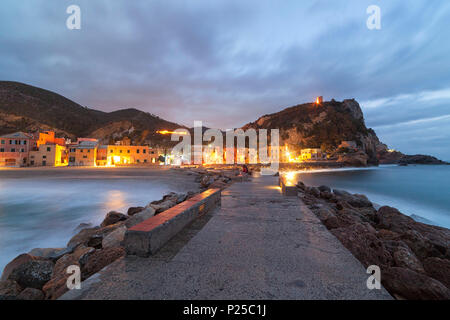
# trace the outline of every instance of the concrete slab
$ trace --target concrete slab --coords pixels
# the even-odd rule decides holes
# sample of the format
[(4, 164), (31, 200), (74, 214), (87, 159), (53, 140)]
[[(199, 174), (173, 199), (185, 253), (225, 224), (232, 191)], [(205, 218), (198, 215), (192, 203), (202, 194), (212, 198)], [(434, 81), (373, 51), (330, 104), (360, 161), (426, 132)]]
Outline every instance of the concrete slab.
[[(173, 239), (154, 256), (148, 258), (126, 257), (109, 266), (92, 280), (83, 282), (81, 291), (72, 291), (63, 296), (64, 299), (392, 299), (386, 290), (370, 290), (365, 286), (368, 276), (360, 262), (327, 230), (313, 213), (298, 198), (282, 196), (276, 177), (261, 176), (249, 182), (236, 183), (222, 192), (222, 207), (213, 212), (208, 221), (194, 232), (188, 228), (184, 231), (192, 234), (182, 246), (179, 240)], [(178, 245), (177, 251), (172, 250)]]

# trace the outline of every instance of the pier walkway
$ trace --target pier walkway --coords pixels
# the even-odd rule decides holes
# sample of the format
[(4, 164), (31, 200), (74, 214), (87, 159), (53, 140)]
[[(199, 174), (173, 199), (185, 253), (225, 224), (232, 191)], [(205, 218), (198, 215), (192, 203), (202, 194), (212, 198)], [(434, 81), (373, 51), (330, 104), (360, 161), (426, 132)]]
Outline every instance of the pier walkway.
[(173, 239), (155, 255), (148, 258), (130, 256), (120, 259), (83, 283), (81, 290), (73, 290), (64, 295), (62, 299), (392, 299), (385, 289), (369, 290), (366, 285), (368, 275), (358, 260), (327, 230), (313, 213), (296, 197), (283, 197), (278, 189), (276, 176), (254, 177), (251, 181), (234, 184), (222, 192), (222, 207), (201, 218)]

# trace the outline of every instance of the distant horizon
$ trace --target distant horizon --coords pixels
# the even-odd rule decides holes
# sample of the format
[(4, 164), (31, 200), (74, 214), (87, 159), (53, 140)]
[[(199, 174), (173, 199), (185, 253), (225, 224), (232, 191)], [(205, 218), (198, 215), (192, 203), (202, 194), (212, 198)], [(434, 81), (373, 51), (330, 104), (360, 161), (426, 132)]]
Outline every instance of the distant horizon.
[(410, 3), (382, 0), (376, 2), (381, 9), (381, 26), (379, 30), (369, 30), (366, 24), (368, 6), (373, 5), (373, 0), (352, 0), (344, 3), (315, 1), (256, 1), (218, 0), (212, 4), (205, 0), (187, 3), (160, 1), (99, 1), (77, 0), (81, 13), (81, 30), (69, 30), (66, 26), (68, 2), (53, 0), (36, 0), (31, 11), (28, 3), (11, 0), (4, 0), (0, 14), (0, 28), (9, 32), (0, 33), (0, 78), (29, 84), (56, 92), (84, 106), (107, 112), (128, 108), (135, 108), (190, 127), (194, 120), (201, 120), (209, 127), (225, 129), (244, 125), (262, 115), (273, 113), (323, 95), (325, 100), (354, 98), (359, 102), (364, 113), (367, 127), (373, 128), (382, 142), (407, 154), (429, 154), (442, 159), (450, 159), (450, 71), (450, 44), (446, 39), (446, 32), (450, 27), (450, 3), (420, 0)]

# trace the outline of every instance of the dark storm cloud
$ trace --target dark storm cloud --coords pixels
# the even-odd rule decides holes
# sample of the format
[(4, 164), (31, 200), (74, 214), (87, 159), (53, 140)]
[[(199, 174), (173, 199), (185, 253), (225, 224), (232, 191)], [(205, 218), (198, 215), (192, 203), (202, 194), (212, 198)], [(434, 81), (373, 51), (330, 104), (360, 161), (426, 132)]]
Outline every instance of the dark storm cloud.
[[(444, 115), (449, 115), (449, 96), (445, 94), (450, 87), (450, 44), (448, 40), (450, 5), (445, 2), (417, 1), (412, 2), (398, 1), (233, 1), (170, 1), (42, 0), (20, 1), (8, 0), (3, 2), (0, 14), (0, 78), (25, 82), (58, 92), (84, 105), (108, 111), (126, 107), (134, 107), (186, 125), (192, 125), (194, 120), (202, 120), (207, 126), (224, 128), (237, 127), (264, 114), (274, 112), (288, 106), (310, 101), (317, 95), (338, 99), (354, 97), (361, 102), (367, 123), (375, 128), (383, 140), (406, 152), (414, 152), (418, 142), (405, 136), (404, 132), (429, 138), (423, 150), (437, 151), (437, 155), (450, 160), (449, 144), (442, 145), (450, 126)], [(65, 28), (66, 8), (72, 4), (80, 5), (82, 12), (82, 30), (70, 31)], [(366, 28), (366, 8), (372, 4), (380, 5), (382, 12), (382, 30), (372, 32)], [(426, 130), (438, 123), (442, 130)], [(413, 122), (425, 118), (431, 119), (425, 122)]]

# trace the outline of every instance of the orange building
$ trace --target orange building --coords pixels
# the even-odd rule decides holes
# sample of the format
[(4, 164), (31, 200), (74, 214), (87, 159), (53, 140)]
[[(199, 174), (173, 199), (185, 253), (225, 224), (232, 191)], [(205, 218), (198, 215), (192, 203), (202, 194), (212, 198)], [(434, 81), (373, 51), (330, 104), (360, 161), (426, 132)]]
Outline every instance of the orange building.
[(51, 131), (44, 131), (46, 132), (41, 132), (39, 133), (39, 137), (37, 141), (37, 147), (41, 146), (39, 145), (52, 144), (57, 144), (63, 146), (65, 146), (65, 139), (63, 138), (56, 138), (55, 136), (55, 132)]

